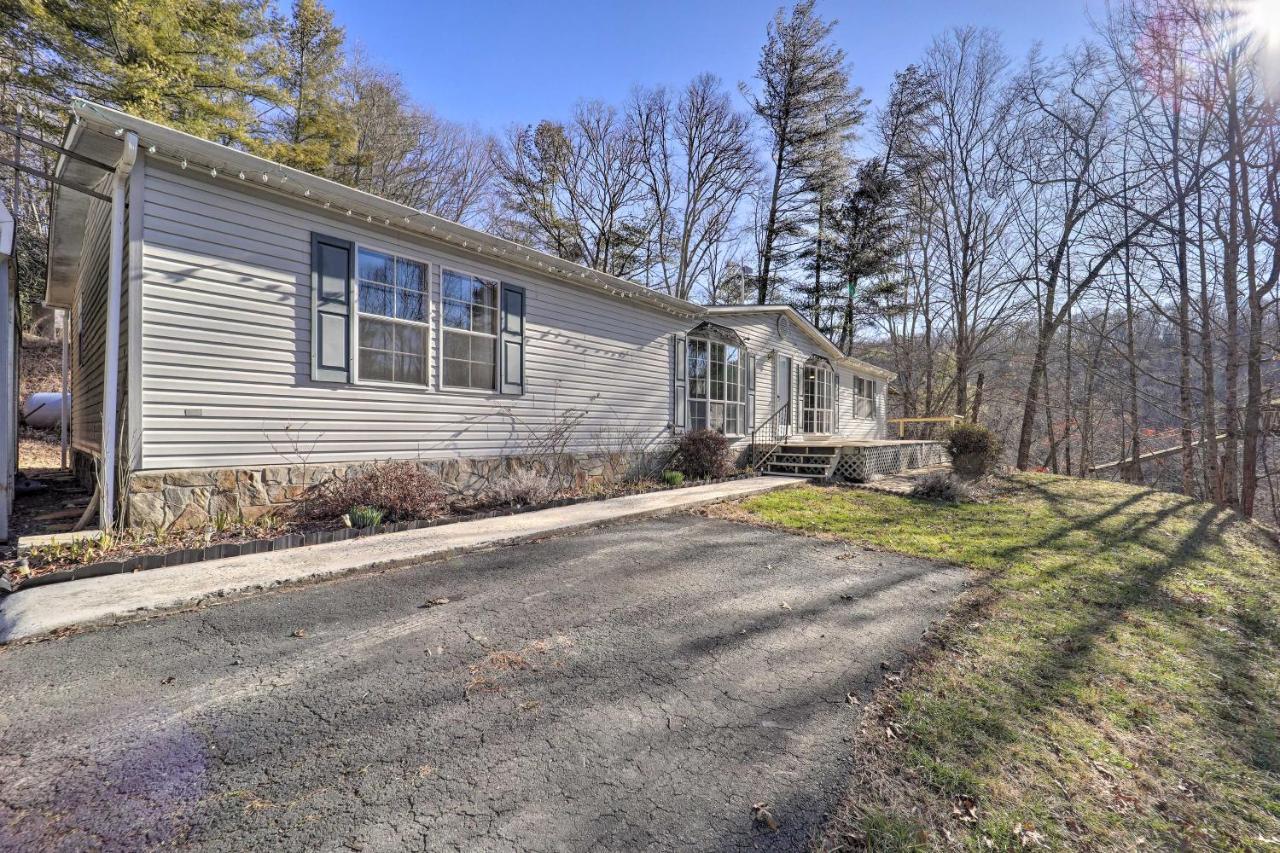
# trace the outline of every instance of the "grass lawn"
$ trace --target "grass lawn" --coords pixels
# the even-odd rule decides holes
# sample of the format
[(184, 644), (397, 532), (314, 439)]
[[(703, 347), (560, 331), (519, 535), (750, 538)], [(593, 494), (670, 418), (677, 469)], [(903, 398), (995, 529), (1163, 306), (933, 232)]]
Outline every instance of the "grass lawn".
[(868, 709), (854, 744), (854, 773), (844, 805), (823, 842), (827, 848), (891, 850), (954, 847), (988, 850), (1042, 846), (1060, 849), (1210, 848), (1280, 850), (1280, 551), (1257, 529), (1226, 511), (1176, 495), (1105, 483), (1035, 474), (1006, 479), (989, 502), (943, 505), (852, 489), (808, 487), (762, 495), (740, 505), (752, 520), (902, 553), (960, 563), (978, 570), (978, 583), (930, 639), (899, 685), (887, 685)]

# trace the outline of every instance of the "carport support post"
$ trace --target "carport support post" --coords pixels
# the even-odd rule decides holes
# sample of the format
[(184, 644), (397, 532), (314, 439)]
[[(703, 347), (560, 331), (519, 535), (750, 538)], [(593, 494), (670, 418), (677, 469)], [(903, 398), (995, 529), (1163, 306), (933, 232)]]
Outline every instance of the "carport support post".
[(111, 180), (111, 210), (105, 347), (100, 479), (101, 492), (99, 512), (100, 528), (104, 533), (113, 530), (116, 497), (118, 414), (121, 306), (124, 257), (124, 233), (126, 188), (129, 175), (137, 156), (138, 138), (132, 131), (123, 135), (124, 147)]

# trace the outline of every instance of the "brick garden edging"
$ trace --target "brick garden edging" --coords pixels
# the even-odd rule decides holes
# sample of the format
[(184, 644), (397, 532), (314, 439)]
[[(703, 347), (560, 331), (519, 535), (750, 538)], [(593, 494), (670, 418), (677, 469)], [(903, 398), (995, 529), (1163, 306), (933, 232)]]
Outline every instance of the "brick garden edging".
[[(109, 560), (62, 569), (13, 581), (7, 576), (0, 580), (0, 591), (11, 593), (21, 590), (55, 583), (197, 563), (206, 561), (292, 549), (378, 535), (443, 526), (461, 522), (488, 519), (605, 500), (623, 496), (600, 495), (559, 499), (540, 504), (491, 510), (434, 519), (391, 523), (364, 528), (350, 528), (290, 534), (241, 542), (213, 544), (205, 547), (180, 549), (166, 553), (139, 555), (122, 560)], [(662, 485), (636, 494), (644, 494), (731, 482), (755, 477), (755, 473), (743, 473), (729, 477), (685, 482), (677, 486)]]

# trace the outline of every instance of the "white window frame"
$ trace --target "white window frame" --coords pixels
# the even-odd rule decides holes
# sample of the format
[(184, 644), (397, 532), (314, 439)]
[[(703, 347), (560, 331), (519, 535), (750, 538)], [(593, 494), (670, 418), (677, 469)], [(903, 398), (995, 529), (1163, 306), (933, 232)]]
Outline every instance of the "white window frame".
[[(437, 385), (444, 392), (480, 395), (498, 395), (500, 384), (499, 346), (502, 317), (502, 279), (451, 265), (440, 265), (439, 270), (439, 290), (436, 308), (438, 315), (436, 342), (438, 357), (436, 361)], [(490, 334), (447, 326), (445, 322), (445, 292), (444, 279), (446, 272), (480, 280), (495, 287), (495, 316), (494, 333)], [(490, 339), (493, 343), (494, 366), (494, 379), (492, 388), (449, 385), (445, 383), (445, 336), (447, 332), (452, 332)]]
[(874, 420), (878, 416), (876, 395), (877, 395), (876, 381), (859, 376), (855, 376), (852, 407), (852, 416), (857, 419), (868, 420)]
[[(357, 385), (401, 389), (431, 390), (432, 381), (432, 284), (433, 264), (421, 256), (401, 250), (377, 245), (355, 242), (354, 279), (352, 283), (351, 358), (352, 368), (350, 382)], [(360, 301), (360, 252), (368, 251), (419, 264), (425, 268), (425, 286), (424, 297), (425, 321), (415, 321), (362, 312)], [(361, 379), (360, 374), (360, 350), (359, 323), (364, 316), (381, 321), (420, 327), (424, 329), (424, 367), (422, 383), (375, 379)]]
[[(711, 407), (716, 404), (725, 405), (725, 423), (727, 427), (729, 406), (738, 406), (738, 431), (731, 432), (726, 428), (721, 432), (728, 437), (741, 437), (749, 433), (750, 426), (746, 422), (748, 415), (747, 399), (748, 389), (746, 370), (750, 356), (745, 347), (717, 340), (708, 336), (692, 335), (687, 338), (686, 348), (686, 422), (690, 431), (700, 428), (712, 428)], [(705, 344), (707, 349), (706, 396), (694, 397), (694, 377), (690, 366), (696, 344)], [(724, 381), (725, 395), (719, 399), (711, 396), (712, 353), (715, 345), (725, 349), (725, 377)], [(727, 355), (727, 347), (736, 350), (738, 354), (738, 391), (737, 400), (731, 402), (728, 398), (729, 383), (728, 378), (729, 363)], [(706, 404), (706, 416), (701, 427), (694, 426), (693, 407), (694, 403)]]
[[(824, 364), (807, 364), (803, 367), (801, 394), (801, 433), (808, 435), (828, 435), (834, 433), (835, 395), (835, 372)], [(810, 395), (808, 389), (810, 371), (813, 371), (814, 392), (812, 396), (817, 403), (819, 397), (825, 397), (825, 406), (810, 405)], [(811, 418), (813, 427), (825, 427), (825, 429), (809, 429)]]

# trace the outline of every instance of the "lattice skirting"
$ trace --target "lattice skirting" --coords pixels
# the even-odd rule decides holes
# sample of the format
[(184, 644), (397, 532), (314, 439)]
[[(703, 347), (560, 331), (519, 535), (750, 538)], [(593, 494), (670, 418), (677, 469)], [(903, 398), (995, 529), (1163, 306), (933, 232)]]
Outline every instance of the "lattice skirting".
[(905, 470), (943, 464), (945, 456), (941, 443), (935, 442), (914, 442), (907, 444), (842, 448), (840, 459), (833, 473), (833, 478), (856, 482), (867, 482), (875, 475), (894, 474)]

